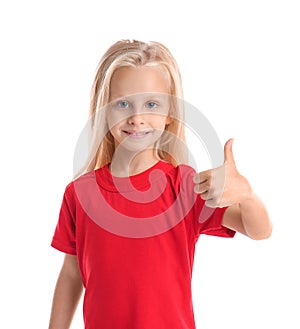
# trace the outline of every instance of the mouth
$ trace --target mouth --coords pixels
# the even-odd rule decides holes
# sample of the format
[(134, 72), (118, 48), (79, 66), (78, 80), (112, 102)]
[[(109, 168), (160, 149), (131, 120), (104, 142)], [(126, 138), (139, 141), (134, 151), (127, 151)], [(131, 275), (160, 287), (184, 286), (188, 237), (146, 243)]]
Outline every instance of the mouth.
[(126, 134), (128, 136), (134, 138), (142, 138), (149, 134), (152, 131), (148, 130), (142, 131), (126, 130), (122, 130), (122, 132)]

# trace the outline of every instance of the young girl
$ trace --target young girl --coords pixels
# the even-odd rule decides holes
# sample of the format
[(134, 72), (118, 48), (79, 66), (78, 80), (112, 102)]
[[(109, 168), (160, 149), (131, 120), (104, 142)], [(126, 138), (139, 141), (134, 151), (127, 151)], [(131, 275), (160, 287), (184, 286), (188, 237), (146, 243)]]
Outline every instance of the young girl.
[(86, 329), (164, 329), (168, 328), (185, 329), (195, 328), (191, 292), (191, 282), (195, 244), (201, 233), (225, 237), (233, 237), (236, 231), (255, 239), (265, 239), (271, 235), (271, 224), (265, 207), (254, 193), (248, 181), (237, 171), (232, 151), (232, 138), (225, 144), (224, 151), (225, 162), (221, 167), (197, 173), (187, 164), (187, 151), (185, 147), (181, 79), (177, 64), (167, 48), (156, 42), (148, 43), (124, 40), (116, 43), (109, 48), (100, 62), (92, 89), (90, 113), (91, 133), (90, 153), (86, 165), (77, 177), (66, 186), (58, 222), (51, 245), (66, 254), (55, 290), (49, 329), (68, 329), (84, 287), (84, 320)]

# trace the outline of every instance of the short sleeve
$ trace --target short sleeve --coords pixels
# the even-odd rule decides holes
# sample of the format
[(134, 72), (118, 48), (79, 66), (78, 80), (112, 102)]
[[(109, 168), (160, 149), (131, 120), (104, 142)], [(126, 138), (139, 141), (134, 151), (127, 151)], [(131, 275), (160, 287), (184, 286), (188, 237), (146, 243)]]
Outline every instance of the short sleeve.
[(236, 232), (223, 226), (222, 223), (223, 217), (227, 207), (221, 208), (210, 208), (205, 205), (205, 201), (201, 198), (200, 194), (196, 194), (194, 191), (194, 186), (193, 177), (196, 172), (192, 167), (185, 165), (181, 165), (180, 168), (180, 189), (184, 192), (182, 193), (183, 197), (182, 204), (188, 205), (188, 209), (191, 209), (192, 221), (195, 235), (196, 239), (202, 234), (217, 236), (222, 237), (233, 237)]
[(199, 237), (200, 234), (203, 234), (229, 238), (234, 236), (236, 232), (230, 229), (223, 226), (222, 223), (223, 217), (227, 207), (221, 208), (210, 208), (205, 205), (205, 201), (199, 196), (201, 195), (197, 195), (195, 206), (195, 210), (194, 215), (195, 213), (194, 221), (195, 219), (194, 225), (196, 237)]
[(58, 222), (57, 223), (52, 241), (51, 246), (58, 250), (72, 255), (76, 255), (76, 229), (75, 206), (74, 195), (71, 190), (71, 182), (66, 188), (64, 193), (62, 202), (59, 214)]

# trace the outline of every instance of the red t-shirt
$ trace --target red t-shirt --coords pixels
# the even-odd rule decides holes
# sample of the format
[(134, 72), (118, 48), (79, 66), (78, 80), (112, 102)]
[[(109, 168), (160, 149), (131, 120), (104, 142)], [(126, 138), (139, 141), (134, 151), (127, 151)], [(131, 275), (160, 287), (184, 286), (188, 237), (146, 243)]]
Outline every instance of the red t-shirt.
[(206, 234), (225, 237), (233, 237), (235, 232), (222, 226), (222, 218), (226, 208), (211, 209), (205, 206), (203, 199), (193, 191), (193, 179), (194, 171), (190, 166), (182, 165), (175, 167), (161, 160), (156, 165), (142, 173), (126, 178), (117, 178), (112, 176), (107, 165), (102, 168), (83, 175), (66, 186), (58, 222), (51, 245), (60, 251), (77, 256), (83, 283), (85, 288), (84, 307), (85, 329), (194, 329), (195, 325), (192, 302), (191, 283), (195, 244), (200, 234)]

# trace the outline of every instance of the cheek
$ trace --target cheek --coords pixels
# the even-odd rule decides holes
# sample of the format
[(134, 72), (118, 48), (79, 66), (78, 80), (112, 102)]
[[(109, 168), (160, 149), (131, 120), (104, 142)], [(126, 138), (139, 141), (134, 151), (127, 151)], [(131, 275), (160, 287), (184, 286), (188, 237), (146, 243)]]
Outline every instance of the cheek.
[(117, 125), (115, 125), (109, 128), (108, 129), (113, 138), (115, 145), (115, 146), (118, 145), (121, 140), (120, 131), (119, 126)]
[(164, 130), (166, 125), (167, 124), (169, 123), (169, 119), (167, 118), (170, 118), (164, 115), (160, 115), (156, 117), (153, 121), (153, 122), (155, 126), (160, 128), (160, 129)]
[(110, 130), (112, 129), (116, 130), (118, 126), (120, 126), (126, 119), (126, 117), (120, 113), (111, 111), (108, 116), (107, 114), (106, 122), (107, 120), (108, 127)]

